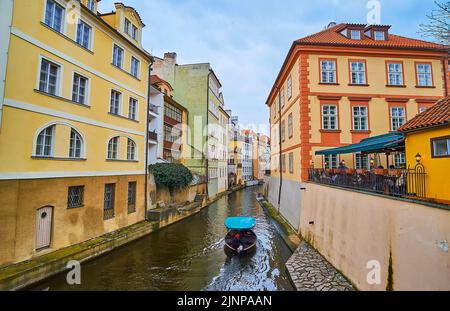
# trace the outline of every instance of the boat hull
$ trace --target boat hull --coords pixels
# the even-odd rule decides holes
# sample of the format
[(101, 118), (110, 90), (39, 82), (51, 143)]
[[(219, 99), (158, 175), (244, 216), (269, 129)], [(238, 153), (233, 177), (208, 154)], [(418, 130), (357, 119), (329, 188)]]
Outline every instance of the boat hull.
[[(230, 230), (225, 238), (225, 248), (235, 254), (241, 255), (246, 254), (252, 251), (256, 248), (257, 238), (256, 234), (251, 230)], [(239, 234), (240, 238), (238, 239), (235, 238), (236, 234)]]

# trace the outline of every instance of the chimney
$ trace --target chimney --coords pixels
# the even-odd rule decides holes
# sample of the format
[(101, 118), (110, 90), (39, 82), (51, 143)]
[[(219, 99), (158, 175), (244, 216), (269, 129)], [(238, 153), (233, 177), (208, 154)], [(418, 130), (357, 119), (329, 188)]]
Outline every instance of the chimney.
[(168, 62), (170, 62), (176, 64), (177, 58), (177, 54), (174, 52), (168, 52), (164, 54), (164, 60)]

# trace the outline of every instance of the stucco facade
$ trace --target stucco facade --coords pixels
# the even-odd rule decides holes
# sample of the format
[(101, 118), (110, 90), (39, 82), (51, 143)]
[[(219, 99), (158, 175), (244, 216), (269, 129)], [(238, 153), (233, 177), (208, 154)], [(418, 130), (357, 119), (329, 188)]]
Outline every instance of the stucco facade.
[[(372, 26), (348, 24), (341, 24), (328, 27), (323, 31), (294, 42), (280, 71), (266, 102), (270, 110), (272, 176), (296, 183), (296, 191), (300, 191), (301, 183), (307, 180), (309, 167), (337, 167), (340, 161), (345, 161), (347, 167), (358, 168), (353, 154), (326, 158), (314, 155), (316, 151), (356, 143), (365, 138), (393, 131), (423, 110), (432, 106), (437, 100), (448, 92), (448, 47), (422, 41), (391, 35), (388, 26)], [(404, 156), (392, 154), (390, 158), (389, 164), (404, 165)], [(361, 40), (356, 40), (346, 37), (349, 30), (361, 31)], [(375, 31), (384, 32), (384, 40), (376, 40), (370, 35)], [(386, 159), (373, 156), (376, 165), (386, 166)], [(297, 202), (289, 202), (292, 208), (300, 208)], [(368, 157), (363, 163), (370, 162)], [(420, 70), (427, 73), (420, 74)]]
[[(42, 0), (36, 1), (16, 0), (1, 3), (1, 11), (10, 16), (5, 21), (10, 21), (8, 57), (0, 59), (7, 75), (1, 100), (2, 106), (0, 137), (0, 190), (2, 197), (0, 225), (2, 239), (9, 240), (0, 257), (0, 264), (12, 262), (82, 241), (144, 219), (144, 186), (147, 112), (148, 68), (151, 57), (141, 46), (140, 35), (144, 26), (135, 9), (116, 3), (116, 11), (105, 16), (97, 15), (96, 2), (92, 11), (85, 6), (85, 1), (74, 8), (66, 0)], [(51, 235), (43, 250), (37, 250), (36, 235), (40, 233), (38, 213), (42, 207), (52, 207), (51, 221), (47, 223), (46, 232)], [(103, 218), (105, 184), (115, 184), (109, 216)], [(132, 185), (134, 211), (123, 213), (124, 201), (128, 200), (128, 190)], [(124, 29), (125, 18), (137, 29), (134, 37)], [(48, 16), (49, 12), (61, 12), (61, 24)], [(78, 207), (69, 209), (72, 199), (76, 201)], [(69, 187), (79, 186), (75, 196)], [(70, 234), (63, 236), (62, 230), (68, 229)], [(84, 37), (77, 36), (84, 31)], [(16, 245), (10, 244), (16, 239)]]

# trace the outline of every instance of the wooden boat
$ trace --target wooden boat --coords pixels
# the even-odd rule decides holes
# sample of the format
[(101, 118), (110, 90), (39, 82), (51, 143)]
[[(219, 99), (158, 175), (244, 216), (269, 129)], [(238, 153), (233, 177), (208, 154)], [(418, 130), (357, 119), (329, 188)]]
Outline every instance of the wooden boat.
[(229, 250), (238, 255), (248, 253), (256, 247), (257, 240), (257, 236), (252, 230), (256, 224), (256, 220), (252, 217), (230, 217), (225, 220), (225, 225), (229, 231), (228, 232), (225, 238), (225, 247)]

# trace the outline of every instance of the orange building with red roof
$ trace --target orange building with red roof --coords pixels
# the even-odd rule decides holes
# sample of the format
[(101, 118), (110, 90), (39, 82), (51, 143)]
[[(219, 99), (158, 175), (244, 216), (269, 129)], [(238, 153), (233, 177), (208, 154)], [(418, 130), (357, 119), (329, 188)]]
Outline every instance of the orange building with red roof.
[[(330, 24), (324, 31), (294, 41), (282, 66), (266, 102), (270, 110), (271, 142), (271, 173), (272, 191), (269, 195), (269, 200), (280, 208), (285, 217), (296, 227), (299, 216), (300, 184), (308, 179), (308, 167), (336, 168), (342, 160), (348, 168), (367, 168), (372, 157), (376, 165), (386, 165), (385, 159), (369, 155), (344, 155), (316, 156), (315, 151), (357, 143), (364, 138), (395, 131), (421, 111), (431, 107), (436, 101), (449, 93), (450, 86), (449, 63), (449, 47), (442, 45), (391, 34), (389, 25), (339, 24)], [(406, 155), (398, 153), (391, 155), (390, 162), (398, 166), (404, 165)]]

